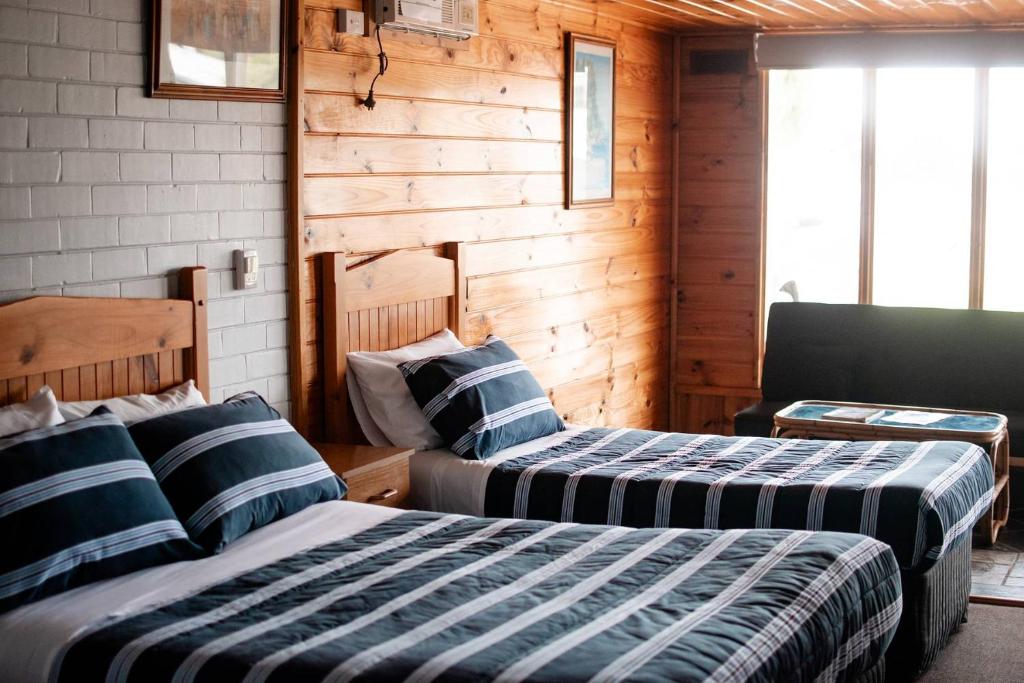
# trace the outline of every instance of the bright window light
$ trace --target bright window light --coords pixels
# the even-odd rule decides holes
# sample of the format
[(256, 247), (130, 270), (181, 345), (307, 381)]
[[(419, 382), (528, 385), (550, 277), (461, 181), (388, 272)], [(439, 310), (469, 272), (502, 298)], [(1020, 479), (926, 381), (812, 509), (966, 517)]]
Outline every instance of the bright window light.
[(1017, 311), (1024, 311), (1024, 270), (1020, 261), (1024, 255), (1024, 129), (1021, 124), (1024, 119), (1024, 68), (1002, 68), (990, 70), (989, 131), (987, 184), (984, 308)]
[(879, 69), (877, 76), (875, 232), (873, 303), (888, 305), (962, 308), (968, 306), (969, 294), (973, 144), (974, 138), (974, 71), (970, 69)]
[(819, 69), (811, 70), (774, 70), (769, 73), (768, 158), (767, 180), (766, 305), (779, 301), (809, 301), (833, 303), (857, 303), (858, 295), (862, 90), (862, 71), (855, 69)]

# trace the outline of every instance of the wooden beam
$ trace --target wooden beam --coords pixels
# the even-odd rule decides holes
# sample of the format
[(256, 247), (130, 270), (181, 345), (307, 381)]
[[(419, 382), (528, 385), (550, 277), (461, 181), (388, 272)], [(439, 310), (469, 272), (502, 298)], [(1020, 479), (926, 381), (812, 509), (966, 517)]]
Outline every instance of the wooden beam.
[(678, 35), (673, 37), (672, 122), (672, 167), (671, 176), (672, 188), (670, 260), (669, 315), (669, 347), (668, 418), (670, 431), (676, 430), (676, 394), (674, 386), (678, 376), (677, 346), (679, 294), (679, 283), (680, 203), (680, 157), (681, 151), (679, 125), (680, 118), (681, 82), (681, 72), (683, 65), (681, 40)]
[(303, 275), (306, 255), (306, 241), (304, 235), (304, 214), (302, 206), (303, 184), (303, 154), (305, 125), (304, 104), (305, 95), (304, 78), (304, 44), (305, 0), (295, 0), (287, 6), (293, 9), (288, 19), (289, 40), (288, 71), (288, 102), (287, 219), (289, 239), (288, 278), (290, 292), (289, 325), (289, 346), (291, 421), (299, 433), (311, 438), (307, 386), (313, 380), (304, 361), (303, 351), (305, 344), (303, 333), (308, 315), (302, 303), (308, 299), (310, 284)]

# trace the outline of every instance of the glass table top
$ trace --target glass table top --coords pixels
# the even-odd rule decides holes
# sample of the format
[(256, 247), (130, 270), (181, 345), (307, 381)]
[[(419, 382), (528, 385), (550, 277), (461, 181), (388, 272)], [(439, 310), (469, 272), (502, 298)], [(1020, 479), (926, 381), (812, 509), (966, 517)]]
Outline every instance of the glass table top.
[[(881, 416), (865, 423), (872, 426), (959, 431), (984, 432), (996, 430), (1002, 426), (1002, 422), (998, 416), (954, 414), (949, 414), (940, 420), (924, 425), (883, 419), (903, 410), (886, 409)], [(827, 420), (831, 422), (854, 424), (866, 424), (857, 422), (849, 422), (825, 418), (824, 415), (838, 407), (834, 405), (818, 404), (807, 402), (786, 413), (785, 417), (790, 418), (809, 420)], [(946, 412), (941, 410), (917, 412), (932, 412), (941, 413)]]

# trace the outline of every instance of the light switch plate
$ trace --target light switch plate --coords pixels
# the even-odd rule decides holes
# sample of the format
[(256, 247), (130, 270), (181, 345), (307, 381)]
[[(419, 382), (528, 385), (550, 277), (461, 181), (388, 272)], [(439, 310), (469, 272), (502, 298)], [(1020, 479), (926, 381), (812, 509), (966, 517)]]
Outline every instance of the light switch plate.
[(365, 35), (365, 16), (363, 12), (350, 9), (337, 9), (337, 32), (360, 35)]
[(257, 251), (253, 249), (247, 250), (233, 250), (234, 280), (235, 289), (248, 289), (255, 288), (258, 282), (259, 260)]

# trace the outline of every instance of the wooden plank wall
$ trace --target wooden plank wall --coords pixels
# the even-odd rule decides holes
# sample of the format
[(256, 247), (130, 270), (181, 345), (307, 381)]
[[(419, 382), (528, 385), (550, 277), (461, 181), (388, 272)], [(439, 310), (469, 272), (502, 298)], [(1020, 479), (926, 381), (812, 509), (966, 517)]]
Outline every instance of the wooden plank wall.
[[(335, 33), (334, 7), (360, 8), (358, 0), (305, 0), (301, 75), (305, 129), (300, 142), (303, 212), (295, 286), (304, 305), (292, 320), (300, 329), (298, 388), (297, 425), (314, 435), (320, 434), (316, 254), (344, 250), (356, 258), (394, 248), (438, 248), (446, 241), (465, 241), (469, 287), (468, 342), (478, 341), (491, 332), (504, 336), (529, 364), (563, 415), (574, 421), (644, 427), (667, 427), (669, 256), (671, 225), (671, 149), (672, 37), (617, 14), (627, 9), (613, 2), (570, 4), (533, 0), (480, 0), (480, 36), (463, 43), (382, 33), (391, 68), (377, 83), (375, 111), (358, 106), (377, 68), (375, 40)], [(615, 206), (564, 211), (562, 141), (563, 35), (567, 30), (618, 39)]]
[[(762, 258), (761, 215), (763, 164), (762, 133), (764, 102), (763, 85), (753, 65), (751, 34), (730, 36), (685, 37), (681, 40), (679, 192), (676, 357), (672, 429), (687, 432), (732, 433), (732, 414), (759, 399)], [(751, 49), (747, 72), (741, 75), (691, 75), (689, 61), (693, 50)]]

